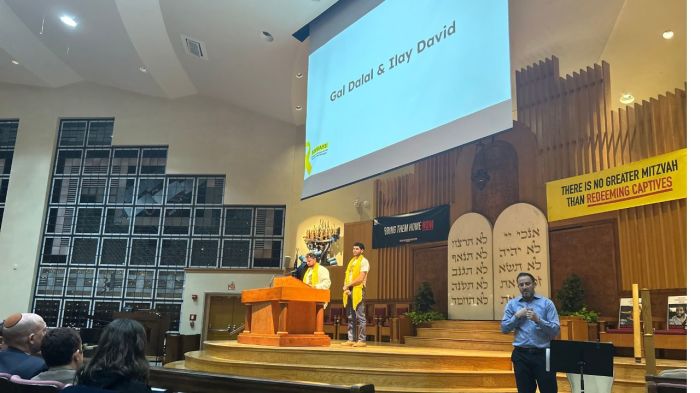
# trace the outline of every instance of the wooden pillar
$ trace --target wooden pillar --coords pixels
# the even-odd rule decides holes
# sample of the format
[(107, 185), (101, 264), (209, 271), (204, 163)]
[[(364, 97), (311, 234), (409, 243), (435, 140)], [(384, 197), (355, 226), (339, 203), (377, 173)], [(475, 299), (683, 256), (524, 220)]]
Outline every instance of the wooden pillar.
[(380, 321), (375, 314), (374, 320), (375, 324), (375, 328), (374, 341), (376, 342), (380, 342), (381, 340), (381, 326)]
[(324, 329), (323, 322), (324, 312), (324, 308), (322, 303), (317, 303), (316, 306), (316, 323), (315, 334), (325, 334)]
[(644, 323), (644, 342), (643, 340), (645, 357), (646, 375), (656, 376), (655, 342), (654, 341), (653, 326), (651, 309), (650, 290), (645, 288), (641, 290), (642, 305), (647, 305), (642, 308), (642, 319)]
[[(633, 306), (632, 310), (633, 324), (633, 336), (634, 354), (635, 362), (641, 363), (641, 337), (640, 318), (639, 295), (639, 287), (637, 283), (632, 284), (632, 288)], [(645, 307), (650, 308), (652, 304), (646, 304)]]
[(279, 304), (280, 308), (279, 321), (277, 334), (287, 334), (287, 326), (288, 304), (286, 303), (280, 302)]
[(246, 304), (245, 325), (244, 332), (249, 333), (251, 332), (252, 314), (252, 304)]

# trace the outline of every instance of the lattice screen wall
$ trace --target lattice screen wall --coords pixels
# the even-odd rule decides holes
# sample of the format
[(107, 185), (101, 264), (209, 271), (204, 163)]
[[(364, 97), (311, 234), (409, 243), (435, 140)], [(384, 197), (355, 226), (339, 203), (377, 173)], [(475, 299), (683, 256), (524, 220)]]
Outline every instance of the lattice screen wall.
[(43, 316), (49, 326), (96, 327), (109, 319), (112, 312), (127, 309), (153, 309), (174, 314), (171, 330), (178, 329), (185, 267), (224, 269), (281, 268), (282, 259), (285, 207), (224, 205), (225, 176), (211, 175), (165, 175), (168, 148), (164, 146), (111, 146), (114, 119), (71, 119), (60, 121), (58, 139), (34, 296), (34, 311)]
[(9, 185), (9, 181), (18, 126), (18, 120), (0, 120), (0, 231), (1, 229), (5, 208), (5, 204)]

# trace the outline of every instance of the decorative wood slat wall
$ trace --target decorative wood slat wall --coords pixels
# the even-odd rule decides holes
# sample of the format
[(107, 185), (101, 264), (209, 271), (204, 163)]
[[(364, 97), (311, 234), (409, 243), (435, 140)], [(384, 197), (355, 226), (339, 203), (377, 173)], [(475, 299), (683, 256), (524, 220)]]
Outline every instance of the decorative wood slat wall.
[(607, 152), (607, 120), (610, 105), (609, 92), (609, 65), (605, 63), (576, 72), (563, 78), (558, 75), (558, 59), (553, 57), (516, 72), (517, 110), (518, 120), (528, 126), (537, 137), (539, 159), (538, 182), (542, 184), (552, 180), (588, 173), (608, 167)]
[[(516, 72), (517, 121), (527, 126), (537, 138), (537, 168), (533, 176), (538, 194), (533, 200), (545, 201), (545, 182), (553, 180), (603, 170), (685, 147), (687, 135), (686, 112), (686, 91), (681, 89), (613, 112), (610, 88), (610, 68), (606, 61), (560, 78), (558, 58), (551, 57)], [(686, 264), (686, 199), (617, 211), (621, 290), (628, 289), (635, 282), (652, 289), (686, 288)], [(417, 162), (414, 166), (414, 173), (374, 182), (376, 216), (396, 215), (448, 203), (454, 205), (456, 199), (468, 198), (463, 192), (471, 187), (465, 168), (457, 168), (458, 158), (469, 161), (474, 156), (469, 146), (462, 146)], [(413, 298), (413, 270), (410, 246), (378, 250), (372, 269), (377, 275), (377, 299), (408, 300)], [(454, 195), (457, 189), (461, 190), (460, 195)]]
[[(683, 288), (687, 287), (687, 201), (683, 199), (617, 211), (620, 235), (620, 252), (622, 269), (621, 282), (622, 288), (630, 288), (632, 283), (639, 283), (653, 289)], [(613, 114), (613, 118), (624, 118), (628, 121), (613, 125), (619, 128), (619, 134), (627, 134), (629, 154), (622, 154), (622, 164), (677, 150), (686, 147), (687, 126), (686, 115), (686, 92), (677, 88), (674, 92), (654, 98)]]
[[(558, 60), (554, 57), (516, 72), (516, 87), (518, 103), (518, 119), (530, 127), (537, 137), (539, 157), (537, 178), (541, 183), (540, 192), (544, 192), (543, 182), (607, 169), (686, 147), (687, 126), (686, 121), (686, 92), (680, 89), (616, 111), (611, 111), (609, 64), (604, 63), (574, 73), (563, 78), (558, 77)], [(685, 288), (687, 276), (686, 265), (686, 200), (679, 200), (617, 211), (619, 233), (621, 288), (630, 288), (633, 281), (651, 289)]]
[[(415, 164), (413, 174), (408, 174), (375, 182), (375, 203), (377, 216), (386, 216), (406, 213), (453, 202), (455, 185), (455, 170), (460, 148), (458, 148), (430, 157)], [(413, 278), (413, 268), (411, 264), (411, 246), (399, 246), (401, 247), (379, 249), (377, 258), (376, 269), (378, 276), (378, 299), (410, 300), (414, 297)]]

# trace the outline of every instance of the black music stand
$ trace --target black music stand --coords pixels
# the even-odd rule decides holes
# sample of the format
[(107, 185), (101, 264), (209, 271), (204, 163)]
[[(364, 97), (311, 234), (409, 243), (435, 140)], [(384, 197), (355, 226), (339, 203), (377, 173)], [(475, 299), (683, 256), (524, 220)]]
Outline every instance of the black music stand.
[(550, 356), (551, 370), (555, 372), (560, 372), (576, 374), (580, 374), (581, 388), (581, 392), (585, 392), (584, 385), (584, 374), (591, 375), (613, 377), (613, 364), (614, 346), (610, 343), (579, 341), (552, 340), (550, 344)]

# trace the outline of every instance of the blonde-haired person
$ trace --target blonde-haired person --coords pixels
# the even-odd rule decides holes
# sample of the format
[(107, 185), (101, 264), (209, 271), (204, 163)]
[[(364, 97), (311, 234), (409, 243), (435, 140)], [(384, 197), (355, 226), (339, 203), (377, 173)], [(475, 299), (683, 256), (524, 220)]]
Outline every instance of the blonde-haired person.
[(0, 352), (0, 372), (17, 375), (24, 379), (30, 379), (36, 375), (48, 369), (44, 361), (40, 356), (42, 342), (47, 330), (47, 325), (41, 316), (33, 313), (18, 313), (11, 315), (4, 320), (2, 330), (2, 334), (7, 348)]

